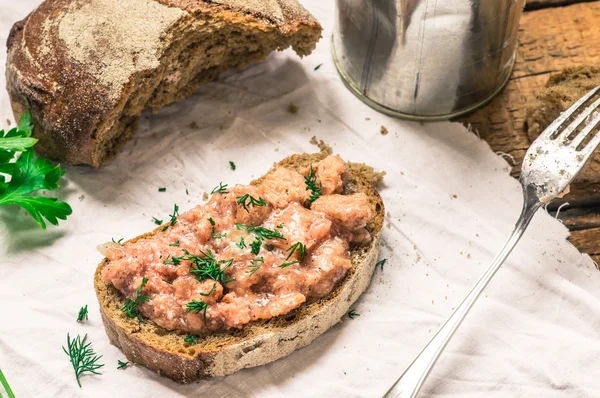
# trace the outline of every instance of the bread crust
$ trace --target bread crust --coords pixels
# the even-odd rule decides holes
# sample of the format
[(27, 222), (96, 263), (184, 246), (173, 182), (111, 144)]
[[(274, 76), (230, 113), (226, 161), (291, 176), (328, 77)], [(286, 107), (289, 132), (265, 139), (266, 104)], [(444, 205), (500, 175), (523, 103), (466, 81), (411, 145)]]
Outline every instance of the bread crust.
[[(311, 52), (320, 36), (321, 27), (311, 15), (294, 0), (252, 0), (247, 2), (239, 0), (130, 0), (124, 3), (120, 0), (46, 0), (23, 20), (14, 25), (9, 35), (6, 74), (7, 87), (14, 115), (17, 121), (27, 109), (31, 109), (34, 126), (34, 136), (40, 140), (35, 149), (45, 157), (73, 164), (89, 164), (98, 168), (114, 155), (132, 133), (138, 117), (144, 107), (143, 103), (130, 112), (126, 110), (132, 94), (149, 73), (163, 66), (161, 57), (180, 55), (168, 53), (176, 43), (203, 24), (193, 24), (194, 19), (208, 18), (218, 26), (215, 30), (227, 25), (246, 26), (262, 31), (275, 32), (281, 37), (294, 38), (291, 45), (301, 57)], [(144, 14), (144, 7), (134, 11), (135, 4), (146, 4), (159, 11), (145, 11), (157, 21), (149, 24), (155, 27), (155, 47), (140, 49), (133, 45), (116, 56), (113, 64), (104, 62), (102, 54), (79, 54), (79, 59), (75, 55), (83, 41), (93, 47), (94, 42), (111, 41), (101, 20), (115, 17), (114, 13), (124, 14), (117, 17), (127, 20), (129, 12)], [(81, 37), (72, 32), (72, 44), (66, 43), (61, 23), (86, 7), (96, 6), (101, 10), (94, 13), (100, 27), (83, 32)], [(199, 85), (215, 79), (228, 66), (211, 68), (203, 80), (188, 85), (189, 89), (181, 92), (178, 99), (190, 95)], [(128, 43), (135, 40), (135, 25), (126, 35), (117, 42)], [(250, 55), (249, 60), (263, 60), (267, 54)], [(156, 57), (156, 64), (140, 62), (145, 57)], [(122, 136), (113, 131), (130, 133)], [(72, 31), (78, 32), (77, 27), (70, 26)], [(128, 2), (129, 6), (115, 7)], [(238, 67), (243, 68), (247, 64), (241, 63)]]
[[(177, 382), (188, 383), (207, 378), (227, 375), (242, 369), (266, 364), (286, 356), (295, 350), (307, 345), (338, 322), (369, 285), (377, 260), (385, 210), (380, 196), (371, 183), (371, 179), (359, 168), (349, 167), (345, 193), (364, 192), (368, 197), (375, 217), (366, 225), (373, 238), (369, 244), (351, 249), (352, 267), (343, 281), (327, 296), (317, 301), (303, 305), (291, 313), (265, 321), (252, 322), (239, 331), (217, 333), (200, 339), (195, 346), (184, 342), (185, 334), (165, 330), (150, 322), (141, 322), (127, 317), (119, 310), (125, 300), (118, 290), (101, 278), (101, 271), (109, 261), (105, 258), (97, 268), (94, 279), (95, 290), (100, 304), (100, 310), (107, 334), (112, 344), (120, 348), (129, 361), (142, 365)], [(293, 155), (281, 161), (278, 165), (298, 170), (324, 158), (327, 154), (323, 152), (318, 154)], [(159, 227), (153, 231), (131, 240), (132, 242), (151, 236), (163, 227)], [(251, 184), (261, 183), (259, 178)]]

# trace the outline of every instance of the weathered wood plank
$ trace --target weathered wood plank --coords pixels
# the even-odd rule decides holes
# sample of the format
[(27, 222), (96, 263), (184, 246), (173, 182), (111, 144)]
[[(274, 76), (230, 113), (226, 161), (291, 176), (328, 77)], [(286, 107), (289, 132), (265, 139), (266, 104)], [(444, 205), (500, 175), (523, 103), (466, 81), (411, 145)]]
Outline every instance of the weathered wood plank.
[[(548, 8), (524, 13), (520, 26), (517, 59), (513, 75), (504, 91), (487, 106), (458, 120), (466, 124), (470, 124), (479, 135), (488, 142), (494, 151), (507, 153), (516, 160), (511, 175), (518, 176), (523, 158), (529, 143), (525, 128), (526, 109), (535, 103), (535, 95), (545, 85), (550, 74), (568, 67), (590, 64), (600, 65), (600, 1), (576, 4), (565, 7)], [(564, 202), (569, 202), (572, 207), (597, 205), (600, 212), (600, 184), (579, 183), (571, 186), (571, 193), (563, 199), (555, 202), (548, 209), (555, 209)], [(582, 232), (590, 224), (590, 220), (573, 218), (567, 225)], [(559, 1), (543, 0), (546, 6), (557, 5)], [(529, 2), (530, 6), (536, 2)]]
[(595, 0), (528, 0), (525, 6), (525, 10), (529, 11), (534, 10), (538, 10), (543, 8), (554, 7), (565, 6), (577, 3), (592, 1), (597, 1)]

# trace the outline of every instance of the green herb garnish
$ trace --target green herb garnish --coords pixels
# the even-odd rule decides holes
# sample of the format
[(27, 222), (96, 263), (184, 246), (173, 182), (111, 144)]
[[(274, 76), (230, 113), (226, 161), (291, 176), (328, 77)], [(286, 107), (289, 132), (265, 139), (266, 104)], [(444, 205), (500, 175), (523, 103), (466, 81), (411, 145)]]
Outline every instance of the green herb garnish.
[(347, 314), (350, 319), (355, 319), (355, 318), (360, 316), (361, 315), (354, 310), (352, 310), (347, 313)]
[(261, 245), (263, 240), (274, 239), (281, 239), (286, 240), (286, 238), (278, 231), (271, 230), (263, 227), (258, 227), (249, 225), (241, 224), (235, 224), (236, 228), (240, 230), (245, 230), (248, 232), (253, 232), (256, 234), (256, 238), (250, 245), (252, 254), (257, 255), (259, 254)]
[(378, 261), (375, 266), (376, 269), (377, 267), (378, 265), (382, 271), (384, 266), (387, 261), (387, 259), (381, 259), (383, 260)]
[(217, 234), (213, 236), (213, 239), (219, 239), (224, 238), (228, 235), (225, 233), (221, 234)]
[(104, 366), (103, 364), (97, 364), (98, 361), (102, 356), (97, 355), (91, 347), (91, 343), (86, 343), (87, 333), (82, 339), (79, 335), (72, 341), (68, 333), (67, 342), (68, 350), (63, 346), (63, 350), (69, 357), (74, 369), (77, 382), (81, 388), (80, 376), (84, 373), (91, 373), (100, 375), (101, 373), (97, 372), (98, 369)]
[(252, 196), (248, 194), (245, 194), (241, 196), (237, 196), (237, 204), (242, 205), (245, 211), (249, 212), (248, 206), (256, 207), (261, 206), (266, 206), (266, 201), (262, 198), (257, 199)]
[(152, 217), (153, 222), (157, 225), (161, 225), (163, 224), (163, 220), (159, 219), (155, 218), (157, 217)]
[(186, 304), (186, 313), (192, 312), (196, 314), (203, 312), (204, 320), (205, 323), (206, 321), (206, 313), (208, 306), (204, 301), (200, 300), (201, 301), (192, 300), (192, 301)]
[(8, 398), (15, 398), (15, 396), (9, 384), (2, 371), (1, 369), (0, 371), (0, 384), (2, 385), (8, 396)]
[(116, 242), (114, 238), (111, 238), (113, 243), (116, 243), (122, 245), (122, 240), (123, 242), (124, 238), (121, 238), (118, 240)]
[(281, 223), (277, 225), (276, 228), (279, 229), (283, 228), (285, 226), (283, 225), (285, 224)]
[(242, 236), (240, 239), (240, 242), (235, 245), (238, 247), (238, 248), (243, 249), (247, 247), (244, 241), (244, 239)]
[(234, 162), (233, 161), (229, 161), (229, 163), (231, 170), (235, 170), (234, 171), (236, 170), (236, 166)]
[(324, 64), (321, 64), (317, 65), (314, 69), (314, 71), (316, 71)]
[(212, 288), (211, 289), (208, 293), (198, 293), (202, 296), (206, 297), (210, 296), (214, 291), (215, 293), (216, 287), (216, 283), (214, 283)]
[(313, 168), (311, 163), (308, 176), (304, 177), (306, 186), (306, 190), (311, 190), (311, 196), (306, 200), (308, 207), (316, 200), (320, 197), (321, 191), (321, 187), (317, 186), (316, 179)]
[(122, 369), (128, 366), (129, 362), (123, 362), (125, 361), (118, 360), (118, 365), (117, 369)]
[(264, 262), (264, 258), (262, 257), (258, 257), (251, 260), (250, 266), (250, 270), (249, 270), (245, 272), (251, 276), (260, 268), (262, 262), (263, 264)]
[(303, 261), (306, 251), (306, 245), (305, 245), (300, 242), (297, 242), (291, 246), (287, 250), (289, 253), (285, 260), (288, 260), (296, 251), (298, 252), (298, 256), (300, 261)]
[(212, 220), (212, 217), (209, 217), (208, 220), (211, 225), (211, 233), (214, 234), (215, 232), (215, 226), (216, 224), (213, 218)]
[(88, 306), (86, 305), (80, 309), (78, 315), (76, 322), (81, 322), (85, 320), (87, 321), (88, 319)]
[(290, 262), (286, 262), (280, 265), (279, 267), (281, 268), (285, 268), (292, 265), (300, 263), (300, 261), (296, 260)]
[(178, 247), (180, 246), (180, 242), (181, 241), (177, 240), (176, 241), (170, 244), (169, 245), (169, 246)]
[(53, 167), (45, 158), (35, 157), (33, 147), (39, 141), (32, 137), (33, 125), (30, 111), (26, 111), (21, 118), (19, 126), (8, 131), (0, 130), (0, 205), (17, 205), (25, 209), (43, 229), (46, 229), (46, 220), (53, 225), (58, 225), (58, 220), (64, 220), (73, 213), (71, 208), (66, 202), (59, 202), (57, 198), (50, 198), (42, 196), (29, 196), (33, 193), (43, 190), (55, 190), (59, 187), (58, 182), (65, 172), (59, 165)]
[(140, 322), (141, 320), (141, 314), (139, 311), (139, 305), (145, 302), (150, 302), (150, 297), (141, 294), (144, 287), (148, 281), (147, 277), (143, 277), (140, 286), (136, 290), (136, 296), (135, 300), (127, 299), (125, 303), (121, 309), (124, 314), (130, 318), (135, 318), (137, 317)]
[(226, 194), (229, 192), (225, 189), (227, 189), (228, 184), (224, 184), (224, 186), (221, 181), (219, 184), (220, 185), (216, 187), (211, 191), (211, 195), (217, 193), (223, 195), (221, 194)]
[(185, 255), (181, 256), (170, 256), (162, 263), (172, 265), (179, 265), (182, 260), (191, 261), (196, 268), (190, 270), (190, 273), (194, 274), (197, 280), (200, 281), (207, 279), (211, 279), (224, 284), (229, 283), (235, 279), (228, 279), (224, 272), (229, 267), (233, 264), (233, 259), (225, 260), (217, 260), (210, 249), (205, 252), (201, 251), (200, 252), (202, 256), (199, 256), (191, 254), (186, 249), (182, 249)]
[(167, 230), (169, 226), (174, 226), (177, 222), (177, 217), (179, 214), (179, 206), (176, 204), (174, 204), (174, 208), (173, 213), (169, 215), (170, 219), (169, 224), (164, 226), (162, 230), (162, 231), (166, 231)]
[(162, 187), (157, 189), (159, 190), (157, 191), (162, 192), (166, 192), (167, 188), (166, 187)]
[(184, 338), (184, 342), (192, 344), (197, 344), (197, 336), (193, 335), (188, 335)]

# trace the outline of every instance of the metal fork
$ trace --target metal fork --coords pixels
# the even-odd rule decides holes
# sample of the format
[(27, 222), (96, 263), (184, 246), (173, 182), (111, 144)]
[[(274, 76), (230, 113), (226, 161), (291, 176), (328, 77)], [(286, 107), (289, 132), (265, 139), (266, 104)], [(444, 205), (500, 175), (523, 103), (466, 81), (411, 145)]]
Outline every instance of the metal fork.
[[(453, 313), (425, 347), (383, 397), (414, 398), (442, 352), (476, 301), (518, 242), (536, 212), (541, 206), (550, 202), (566, 190), (569, 184), (589, 159), (600, 143), (600, 132), (586, 143), (586, 139), (600, 124), (600, 97), (589, 106), (585, 106), (600, 90), (600, 86), (592, 90), (578, 101), (548, 126), (529, 148), (523, 161), (520, 178), (523, 189), (524, 201), (522, 211), (513, 231), (488, 268)], [(572, 122), (565, 126), (572, 117)]]

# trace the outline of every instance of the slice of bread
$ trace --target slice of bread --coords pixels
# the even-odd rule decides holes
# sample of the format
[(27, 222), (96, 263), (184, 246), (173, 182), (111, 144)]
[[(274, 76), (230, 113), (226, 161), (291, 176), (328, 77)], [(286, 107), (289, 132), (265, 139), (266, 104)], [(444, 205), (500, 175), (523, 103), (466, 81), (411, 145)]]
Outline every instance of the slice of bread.
[[(149, 321), (142, 322), (129, 318), (120, 310), (126, 299), (116, 288), (102, 279), (101, 271), (108, 262), (105, 258), (97, 268), (94, 283), (105, 328), (111, 342), (120, 348), (129, 361), (144, 366), (178, 382), (188, 383), (204, 378), (227, 375), (242, 369), (266, 364), (288, 355), (297, 349), (307, 345), (338, 322), (369, 285), (377, 261), (384, 216), (384, 203), (373, 185), (373, 174), (371, 168), (348, 163), (344, 194), (363, 192), (367, 195), (374, 218), (366, 226), (373, 239), (366, 245), (350, 247), (352, 267), (346, 276), (330, 294), (315, 302), (306, 303), (291, 313), (265, 321), (253, 321), (237, 331), (217, 333), (198, 339), (197, 345), (184, 342), (185, 334), (166, 330)], [(295, 170), (300, 170), (327, 157), (326, 151), (315, 154), (293, 155), (276, 164)], [(133, 239), (133, 241), (150, 236), (159, 231), (160, 227), (154, 231)], [(260, 178), (251, 184), (260, 184)]]
[(39, 139), (36, 149), (46, 157), (74, 164), (89, 164), (97, 168), (110, 159), (135, 131), (137, 120), (145, 108), (156, 110), (188, 96), (205, 83), (216, 80), (224, 70), (245, 68), (250, 62), (264, 60), (270, 52), (292, 47), (300, 57), (311, 53), (321, 35), (321, 25), (295, 0), (125, 0), (46, 0), (25, 19), (15, 24), (9, 36), (6, 75), (7, 86), (16, 120), (27, 110), (31, 110), (35, 126), (34, 136)]

